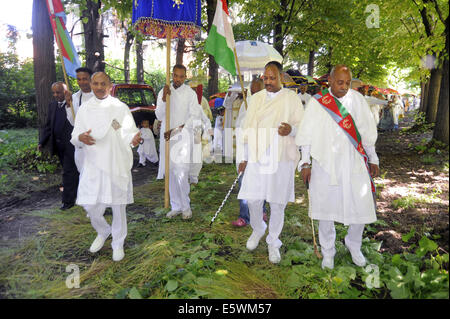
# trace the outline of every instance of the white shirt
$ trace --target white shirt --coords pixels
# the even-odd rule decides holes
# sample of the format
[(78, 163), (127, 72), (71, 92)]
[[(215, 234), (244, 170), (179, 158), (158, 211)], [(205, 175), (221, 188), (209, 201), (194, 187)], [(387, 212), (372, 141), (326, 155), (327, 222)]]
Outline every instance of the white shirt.
[[(93, 92), (94, 91), (92, 91), (88, 93), (84, 93), (80, 90), (78, 91), (72, 95), (72, 103), (75, 115), (76, 115), (80, 106), (94, 96), (95, 96)], [(73, 125), (74, 125), (73, 115), (71, 111), (69, 109), (67, 112), (67, 118), (69, 122)]]

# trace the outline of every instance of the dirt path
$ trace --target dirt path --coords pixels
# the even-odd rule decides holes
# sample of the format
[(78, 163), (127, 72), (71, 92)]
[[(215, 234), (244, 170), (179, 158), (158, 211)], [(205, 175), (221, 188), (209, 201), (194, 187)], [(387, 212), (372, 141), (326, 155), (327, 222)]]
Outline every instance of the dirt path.
[[(449, 251), (449, 174), (443, 172), (444, 163), (448, 161), (448, 151), (432, 155), (435, 159), (434, 163), (428, 164), (423, 161), (425, 154), (420, 154), (413, 148), (417, 145), (424, 144), (432, 138), (432, 132), (417, 134), (404, 134), (400, 131), (394, 132), (380, 132), (376, 147), (380, 160), (380, 166), (385, 178), (378, 178), (380, 194), (377, 204), (378, 218), (386, 222), (387, 226), (377, 226), (373, 237), (377, 240), (382, 241), (382, 250), (386, 250), (392, 253), (400, 253), (408, 249), (412, 243), (416, 243), (425, 234), (429, 234), (444, 250)], [(401, 236), (410, 232), (413, 227), (416, 233), (408, 244), (402, 241)], [(413, 126), (411, 114), (400, 124), (400, 128)], [(395, 201), (403, 200), (404, 205), (396, 206)]]
[[(57, 209), (61, 204), (61, 194), (59, 187), (55, 186), (44, 190), (29, 193), (10, 197), (3, 196), (0, 200), (0, 247), (9, 247), (14, 246), (22, 242), (28, 237), (33, 235), (46, 227), (46, 220), (42, 218), (26, 214), (31, 211), (51, 209)], [(132, 172), (134, 186), (139, 186), (150, 182), (156, 178), (158, 167), (147, 162), (146, 167), (137, 168), (133, 168)], [(135, 162), (133, 167), (137, 166), (137, 159), (135, 155)]]

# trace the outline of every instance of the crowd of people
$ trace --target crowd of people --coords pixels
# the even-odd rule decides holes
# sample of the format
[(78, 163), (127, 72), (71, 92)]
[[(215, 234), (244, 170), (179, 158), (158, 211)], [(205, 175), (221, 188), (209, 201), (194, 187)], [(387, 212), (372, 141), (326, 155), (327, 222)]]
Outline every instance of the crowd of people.
[[(333, 269), (336, 234), (334, 228), (335, 221), (349, 226), (345, 242), (355, 264), (363, 267), (367, 262), (361, 251), (362, 236), (365, 225), (377, 221), (373, 179), (379, 174), (379, 162), (375, 149), (378, 123), (373, 115), (380, 111), (371, 104), (384, 105), (374, 97), (370, 100), (351, 88), (352, 72), (346, 65), (336, 65), (329, 75), (329, 88), (313, 96), (307, 93), (308, 85), (302, 85), (298, 94), (282, 85), (282, 64), (272, 61), (266, 65), (263, 76), (252, 81), (248, 91), (231, 89), (216, 116), (214, 130), (211, 125), (213, 118), (209, 107), (186, 82), (188, 70), (182, 65), (176, 64), (172, 70), (172, 83), (166, 86), (158, 93), (155, 124), (144, 121), (137, 126), (127, 105), (110, 95), (112, 84), (108, 74), (83, 68), (77, 69), (77, 80), (80, 90), (72, 95), (61, 81), (54, 83), (51, 89), (56, 102), (50, 103), (47, 122), (39, 143), (39, 149), (49, 143), (51, 152), (58, 155), (63, 169), (62, 211), (78, 205), (84, 208), (97, 235), (90, 248), (91, 253), (99, 252), (108, 237), (112, 234), (113, 261), (124, 259), (124, 242), (127, 235), (126, 205), (133, 203), (133, 187), (131, 171), (133, 164), (133, 148), (137, 147), (139, 166), (146, 166), (146, 160), (158, 165), (157, 180), (165, 177), (165, 147), (168, 140), (170, 211), (165, 215), (169, 219), (179, 215), (187, 221), (192, 218), (190, 194), (191, 185), (198, 182), (203, 163), (225, 159), (225, 164), (235, 162), (240, 186), (238, 197), (240, 210), (232, 224), (237, 227), (251, 226), (252, 232), (246, 243), (247, 250), (253, 251), (267, 232), (266, 241), (270, 263), (279, 263), (281, 259), (280, 249), (286, 204), (296, 201), (294, 188), (296, 169), (300, 172), (309, 194), (309, 217), (319, 221), (319, 241), (323, 256), (322, 267)], [(112, 207), (113, 218), (110, 226), (104, 216), (106, 207)], [(170, 123), (166, 123), (166, 103), (170, 96)], [(396, 100), (386, 102), (394, 113)], [(158, 155), (154, 135), (160, 138)], [(380, 125), (385, 117), (383, 109)]]

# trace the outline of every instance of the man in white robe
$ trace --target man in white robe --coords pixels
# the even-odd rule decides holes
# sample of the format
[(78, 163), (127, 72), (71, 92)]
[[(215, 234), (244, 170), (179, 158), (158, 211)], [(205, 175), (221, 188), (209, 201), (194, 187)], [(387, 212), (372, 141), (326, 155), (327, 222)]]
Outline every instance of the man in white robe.
[(306, 92), (308, 87), (307, 84), (301, 84), (300, 89), (300, 93), (298, 95), (302, 102), (304, 109), (306, 105), (311, 97), (311, 95)]
[(223, 153), (224, 137), (224, 114), (225, 110), (223, 106), (221, 106), (217, 108), (218, 113), (215, 120), (214, 132), (213, 137), (213, 150), (214, 158), (215, 156), (217, 162), (221, 162), (222, 157)]
[[(94, 94), (90, 86), (90, 80), (93, 73), (89, 68), (81, 67), (76, 70), (76, 77), (77, 83), (80, 89), (75, 93), (71, 95), (66, 96), (66, 101), (71, 100), (73, 106), (75, 117), (77, 113), (80, 106), (94, 96)], [(83, 159), (83, 149), (79, 147), (75, 147), (75, 151), (74, 155), (75, 163), (79, 172), (81, 172)], [(74, 120), (72, 112), (67, 112), (67, 117), (70, 123), (74, 126)]]
[[(201, 118), (191, 118), (201, 107), (198, 103), (197, 95), (189, 86), (184, 84), (186, 77), (186, 68), (182, 65), (177, 64), (173, 68), (172, 78), (173, 82), (170, 86), (166, 85), (158, 94), (157, 107), (155, 111), (156, 116), (161, 122), (160, 137), (161, 135), (159, 169), (157, 179), (164, 179), (165, 169), (165, 139), (170, 139), (169, 190), (171, 211), (166, 214), (166, 217), (171, 218), (176, 216), (182, 214), (183, 219), (190, 219), (192, 214), (189, 195), (190, 191), (189, 176), (193, 143), (193, 127), (201, 124)], [(170, 126), (166, 122), (166, 96), (170, 94)], [(184, 126), (190, 119), (194, 126), (190, 125)]]
[(294, 202), (294, 186), (295, 168), (300, 157), (298, 148), (295, 144), (296, 127), (300, 124), (303, 113), (303, 108), (301, 102), (296, 93), (291, 90), (282, 88), (281, 79), (282, 67), (280, 63), (273, 61), (266, 65), (264, 75), (265, 90), (260, 91), (252, 96), (242, 128), (241, 134), (244, 145), (244, 160), (239, 166), (239, 172), (245, 171), (238, 198), (247, 200), (250, 213), (250, 224), (253, 231), (247, 242), (247, 249), (254, 250), (265, 233), (267, 226), (263, 219), (263, 205), (265, 199), (270, 205), (269, 235), (265, 238), (268, 246), (269, 260), (273, 263), (279, 263), (281, 259), (279, 249), (282, 244), (279, 238), (284, 222), (284, 212), (287, 202)]
[(369, 96), (365, 96), (366, 101), (368, 104), (370, 108), (376, 126), (378, 126), (378, 125), (380, 121), (380, 116), (381, 110), (383, 105), (387, 105), (388, 101), (387, 100), (383, 100), (378, 98), (373, 95)]
[[(198, 178), (203, 165), (204, 156), (209, 159), (209, 153), (205, 153), (204, 145), (204, 141), (208, 142), (210, 137), (213, 133), (210, 120), (208, 118), (205, 114), (202, 108), (198, 104), (198, 107), (194, 103), (190, 109), (190, 118), (186, 123), (185, 127), (190, 129), (193, 133), (193, 145), (191, 155), (189, 175), (189, 182), (194, 184), (198, 184)], [(206, 145), (208, 150), (210, 146)]]
[[(133, 202), (133, 191), (131, 170), (133, 162), (133, 157), (131, 145), (136, 146), (140, 141), (140, 135), (128, 106), (117, 99), (109, 95), (112, 85), (109, 77), (103, 71), (92, 74), (91, 86), (95, 96), (82, 105), (76, 117), (71, 143), (76, 146), (83, 148), (84, 156), (83, 167), (80, 178), (76, 203), (84, 208), (89, 215), (92, 225), (98, 234), (90, 248), (91, 253), (99, 251), (103, 246), (106, 239), (112, 234), (113, 261), (120, 261), (124, 256), (123, 244), (127, 234), (126, 205)], [(103, 215), (107, 206), (112, 208), (113, 218), (111, 227), (106, 221)]]
[(236, 121), (238, 117), (240, 108), (244, 100), (241, 90), (240, 84), (236, 83), (229, 89), (223, 105), (225, 109), (224, 119), (223, 144), (223, 149), (226, 162), (231, 162), (233, 158), (235, 151), (236, 146), (235, 133)]
[[(323, 257), (322, 268), (334, 268), (335, 242), (336, 236), (334, 222), (350, 225), (344, 242), (351, 254), (353, 262), (359, 266), (363, 266), (367, 263), (361, 251), (362, 236), (365, 224), (376, 222), (376, 210), (372, 193), (370, 177), (362, 156), (355, 148), (344, 131), (316, 99), (312, 98), (308, 104), (296, 137), (296, 142), (302, 149), (302, 159), (298, 166), (299, 170), (305, 183), (309, 183), (309, 216), (313, 219), (319, 220), (319, 240)], [(349, 69), (343, 65), (338, 65), (333, 68), (329, 78), (330, 90), (331, 95), (342, 103), (353, 119), (362, 139), (362, 144), (369, 159), (370, 172), (373, 178), (379, 174), (378, 165), (379, 161), (375, 149), (375, 143), (377, 139), (377, 129), (370, 110), (364, 97), (358, 92), (353, 89), (349, 90), (352, 77)], [(312, 169), (310, 162), (312, 156)]]

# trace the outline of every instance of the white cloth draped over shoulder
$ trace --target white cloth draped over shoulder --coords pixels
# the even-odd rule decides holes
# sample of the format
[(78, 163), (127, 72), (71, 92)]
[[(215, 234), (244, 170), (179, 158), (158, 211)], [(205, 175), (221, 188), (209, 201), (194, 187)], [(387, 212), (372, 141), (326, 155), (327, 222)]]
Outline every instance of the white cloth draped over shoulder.
[[(298, 148), (295, 144), (295, 136), (296, 128), (302, 119), (303, 109), (301, 101), (295, 93), (287, 88), (274, 93), (264, 90), (252, 95), (248, 109), (239, 135), (244, 145), (244, 160), (248, 160), (238, 198), (249, 200), (265, 200), (271, 203), (285, 204), (294, 201), (294, 188), (295, 168), (300, 157)], [(280, 136), (277, 129), (282, 121), (291, 125), (293, 131), (287, 136)]]
[[(133, 203), (132, 181), (131, 170), (133, 162), (133, 156), (130, 143), (138, 131), (128, 106), (114, 97), (109, 96), (101, 101), (95, 97), (83, 104), (76, 117), (71, 143), (78, 147), (82, 147), (84, 154), (83, 169), (80, 175), (80, 179), (77, 198), (77, 205), (89, 205), (100, 203), (112, 205)], [(90, 135), (95, 139), (95, 145), (86, 145), (79, 140), (79, 135), (91, 129)]]
[[(310, 163), (309, 154), (312, 158), (312, 169), (309, 192), (310, 199), (309, 204), (309, 216), (314, 219), (323, 220), (333, 220), (345, 224), (363, 224), (375, 222), (376, 216), (369, 175), (362, 156), (358, 153), (348, 137), (316, 99), (312, 98), (307, 105), (303, 120), (298, 129), (296, 140), (297, 145), (302, 146), (302, 158), (299, 167), (304, 163)], [(378, 158), (375, 151), (375, 145), (377, 138), (377, 129), (370, 110), (364, 97), (358, 92), (350, 89), (345, 96), (338, 99), (351, 115), (361, 136), (363, 146), (369, 157), (369, 162), (378, 165)]]
[[(163, 94), (163, 89), (158, 93), (157, 106), (155, 112), (157, 119), (161, 121), (160, 138), (160, 158), (157, 179), (163, 179), (165, 174), (165, 144), (164, 133), (169, 129), (175, 128), (188, 122), (193, 124), (184, 127), (181, 133), (170, 141), (171, 155), (175, 155), (179, 161), (185, 163), (189, 168), (190, 156), (190, 150), (192, 147), (192, 125), (198, 123), (202, 124), (202, 118), (196, 115), (203, 113), (196, 94), (189, 86), (184, 84), (175, 89), (171, 83), (170, 88), (171, 92), (170, 97), (170, 127), (166, 129), (166, 121), (165, 117), (166, 111), (166, 103), (162, 100)], [(175, 146), (178, 154), (172, 154)], [(198, 122), (195, 121), (197, 118)]]

